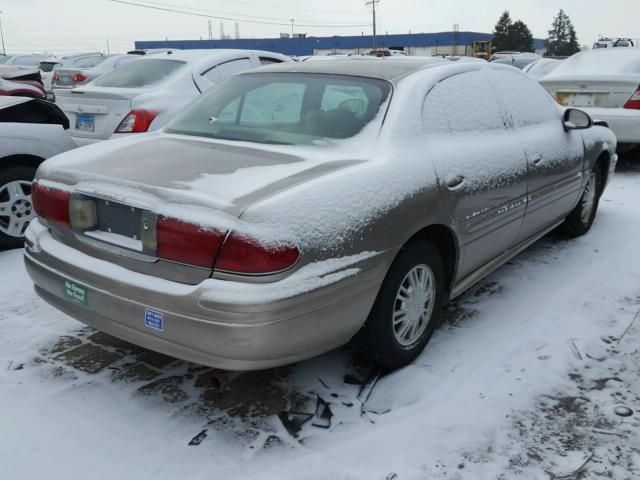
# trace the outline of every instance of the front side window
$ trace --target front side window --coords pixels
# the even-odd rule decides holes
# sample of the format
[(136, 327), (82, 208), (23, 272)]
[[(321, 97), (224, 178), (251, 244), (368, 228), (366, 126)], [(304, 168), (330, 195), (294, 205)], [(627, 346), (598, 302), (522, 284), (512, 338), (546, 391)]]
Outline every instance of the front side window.
[(423, 106), (423, 122), (425, 130), (429, 133), (444, 133), (461, 134), (469, 132), (479, 132), (505, 129), (506, 119), (504, 111), (483, 70), (478, 70), (452, 76), (441, 81), (428, 93)]
[(94, 85), (102, 87), (125, 88), (138, 88), (150, 86), (159, 83), (177, 70), (186, 63), (176, 60), (154, 59), (142, 59), (137, 61), (123, 66), (104, 75), (93, 82)]
[(317, 140), (325, 138), (339, 139), (352, 137), (374, 118), (391, 91), (390, 85), (383, 80), (338, 75), (290, 73), (262, 73), (242, 75), (221, 84), (206, 94), (176, 117), (167, 128), (167, 132), (232, 140), (286, 144), (310, 144)]

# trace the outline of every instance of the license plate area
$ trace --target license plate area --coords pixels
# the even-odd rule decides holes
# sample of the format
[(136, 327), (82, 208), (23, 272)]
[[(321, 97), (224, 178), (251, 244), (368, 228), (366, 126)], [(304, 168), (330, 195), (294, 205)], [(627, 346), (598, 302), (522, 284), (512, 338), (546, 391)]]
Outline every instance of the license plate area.
[[(71, 198), (71, 212), (82, 212), (79, 216), (85, 223), (85, 228), (75, 228), (81, 221), (75, 222), (72, 214), (72, 226), (79, 233), (89, 238), (127, 250), (145, 254), (151, 256), (155, 255), (155, 229), (156, 221), (155, 214), (149, 210), (105, 199), (88, 197), (83, 195), (78, 195)], [(87, 208), (86, 202), (91, 202), (91, 208)], [(87, 222), (86, 218), (93, 216), (95, 217)]]
[(599, 107), (606, 96), (598, 93), (586, 93), (564, 92), (558, 92), (556, 96), (558, 103), (564, 106), (582, 108), (595, 107)]
[(90, 132), (95, 132), (95, 119), (93, 115), (85, 114), (76, 114), (76, 121), (75, 126), (76, 130)]

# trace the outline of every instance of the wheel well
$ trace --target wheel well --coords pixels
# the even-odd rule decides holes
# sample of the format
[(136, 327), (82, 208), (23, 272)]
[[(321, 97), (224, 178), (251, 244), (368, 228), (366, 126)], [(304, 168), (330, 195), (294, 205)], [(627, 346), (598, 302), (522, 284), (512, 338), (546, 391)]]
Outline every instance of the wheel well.
[(607, 183), (608, 178), (611, 159), (610, 153), (607, 150), (601, 153), (596, 162), (596, 165), (598, 165), (601, 171), (602, 184), (600, 186), (600, 193), (604, 188)]
[(42, 158), (37, 156), (24, 154), (20, 154), (18, 155), (13, 155), (5, 157), (0, 159), (0, 169), (11, 167), (24, 166), (28, 166), (36, 168), (45, 160)]
[(457, 240), (453, 232), (447, 227), (443, 225), (430, 225), (417, 232), (409, 241), (419, 238), (426, 240), (434, 244), (439, 251), (444, 265), (446, 278), (447, 291), (451, 290), (453, 280), (456, 268), (458, 257), (458, 245)]

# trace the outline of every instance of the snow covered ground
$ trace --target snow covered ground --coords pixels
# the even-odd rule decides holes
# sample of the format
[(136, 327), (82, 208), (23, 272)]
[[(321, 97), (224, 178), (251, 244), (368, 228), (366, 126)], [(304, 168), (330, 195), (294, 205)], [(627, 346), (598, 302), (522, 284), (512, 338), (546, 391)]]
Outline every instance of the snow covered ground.
[(35, 296), (18, 250), (0, 254), (0, 479), (46, 478), (51, 479), (322, 479), (341, 480), (613, 478), (619, 480), (640, 477), (640, 171), (619, 172), (605, 194), (595, 226), (587, 236), (572, 242), (549, 236), (506, 265), (448, 308), (445, 321), (429, 346), (413, 365), (391, 374), (372, 372), (354, 363), (347, 348), (288, 368), (245, 374), (217, 389), (210, 369), (149, 352), (87, 328), (51, 308)]

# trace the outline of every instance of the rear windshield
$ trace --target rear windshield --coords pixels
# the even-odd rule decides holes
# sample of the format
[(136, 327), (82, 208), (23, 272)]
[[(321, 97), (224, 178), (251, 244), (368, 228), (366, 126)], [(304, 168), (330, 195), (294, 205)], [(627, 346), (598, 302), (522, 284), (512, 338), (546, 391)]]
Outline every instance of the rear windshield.
[(2, 64), (8, 61), (11, 57), (7, 56), (4, 56), (0, 55), (0, 64)]
[(39, 69), (44, 72), (51, 72), (54, 68), (54, 66), (58, 64), (58, 62), (41, 62), (39, 66)]
[(608, 48), (606, 49), (596, 49), (579, 53), (567, 59), (554, 71), (554, 75), (594, 75), (598, 74), (611, 75), (636, 74), (640, 72), (640, 49), (632, 48)]
[(78, 68), (91, 68), (96, 66), (105, 61), (107, 57), (103, 56), (93, 56), (89, 57), (84, 57), (72, 62), (73, 67)]
[(376, 79), (340, 75), (287, 73), (242, 74), (213, 88), (175, 118), (168, 126), (167, 132), (231, 140), (279, 144), (308, 144), (323, 138), (342, 139), (354, 136), (373, 119), (390, 92), (391, 87), (387, 82)]
[(130, 88), (147, 87), (159, 83), (186, 63), (176, 60), (154, 59), (141, 59), (141, 60), (125, 65), (104, 75), (93, 82), (94, 85), (103, 87)]

